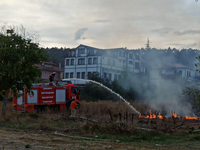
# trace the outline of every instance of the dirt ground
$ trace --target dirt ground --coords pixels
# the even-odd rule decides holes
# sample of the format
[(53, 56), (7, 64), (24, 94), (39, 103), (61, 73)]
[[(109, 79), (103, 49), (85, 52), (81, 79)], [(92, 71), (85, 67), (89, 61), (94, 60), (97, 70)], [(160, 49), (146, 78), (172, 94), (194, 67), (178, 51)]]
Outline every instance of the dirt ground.
[[(47, 131), (49, 132), (37, 131), (33, 131), (25, 130), (27, 131), (21, 130), (16, 130), (1, 128), (0, 131), (0, 150), (42, 150), (46, 149), (55, 150), (63, 150), (67, 149), (72, 150), (84, 150), (88, 149), (93, 150), (102, 150), (107, 149), (124, 150), (141, 149), (138, 147), (134, 147), (134, 145), (130, 144), (119, 143), (121, 142), (119, 141), (115, 141), (111, 142), (105, 141), (97, 141), (83, 140), (66, 137), (53, 134), (56, 132)], [(28, 148), (24, 147), (29, 144), (31, 146)]]

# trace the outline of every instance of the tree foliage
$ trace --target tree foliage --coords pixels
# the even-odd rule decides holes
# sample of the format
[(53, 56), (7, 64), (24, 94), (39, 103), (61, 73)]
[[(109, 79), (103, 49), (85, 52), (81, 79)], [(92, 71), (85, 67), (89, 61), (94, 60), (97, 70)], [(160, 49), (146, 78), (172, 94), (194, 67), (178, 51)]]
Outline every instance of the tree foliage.
[(7, 102), (9, 89), (12, 89), (13, 92), (19, 91), (23, 90), (23, 86), (24, 87), (28, 88), (27, 89), (29, 93), (33, 82), (35, 82), (37, 78), (41, 76), (41, 73), (38, 67), (37, 67), (33, 64), (37, 64), (46, 59), (44, 55), (44, 53), (43, 49), (39, 47), (39, 43), (37, 42), (38, 38), (37, 35), (29, 35), (29, 34), (25, 32), (25, 28), (22, 26), (18, 28), (12, 26), (4, 25), (1, 27), (0, 36), (0, 71), (1, 69), (0, 76), (0, 91), (5, 90), (4, 96), (5, 96), (4, 102), (2, 110), (2, 115), (5, 115), (5, 110)]
[[(119, 100), (119, 97), (118, 97), (110, 92), (110, 91), (93, 83), (87, 83), (84, 88), (81, 89), (81, 98), (88, 101), (106, 100), (111, 100), (115, 101)], [(99, 73), (97, 72), (93, 72), (95, 73), (91, 73), (88, 77), (88, 79), (96, 81), (111, 89), (123, 97), (123, 98), (128, 99), (135, 100), (135, 94), (133, 90), (132, 89), (128, 89), (126, 90), (122, 88), (116, 80), (111, 82), (108, 78), (104, 78), (100, 77)]]
[(47, 60), (48, 62), (52, 62), (56, 64), (56, 66), (60, 66), (58, 65), (61, 64), (61, 68), (64, 68), (64, 60), (63, 56), (64, 56), (66, 55), (68, 51), (67, 50), (69, 49), (65, 48), (61, 48), (53, 47), (52, 48), (48, 48), (44, 49), (45, 53), (45, 56), (47, 56)]
[[(191, 85), (190, 87), (186, 87), (186, 88), (183, 93), (186, 97), (187, 96), (188, 99), (192, 99), (193, 103), (194, 103), (196, 108), (199, 114), (200, 108), (200, 84), (198, 83), (194, 84), (196, 85)], [(200, 56), (196, 57), (196, 58), (198, 61), (199, 62), (195, 64), (196, 67), (196, 71), (200, 73), (200, 62), (199, 64), (200, 60)]]

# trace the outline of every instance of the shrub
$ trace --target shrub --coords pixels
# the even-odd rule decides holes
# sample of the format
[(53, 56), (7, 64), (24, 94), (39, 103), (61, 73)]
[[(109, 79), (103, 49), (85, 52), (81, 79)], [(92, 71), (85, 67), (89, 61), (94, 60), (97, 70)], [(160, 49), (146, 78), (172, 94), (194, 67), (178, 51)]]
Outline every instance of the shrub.
[(30, 146), (30, 144), (26, 144), (25, 147), (25, 148), (29, 148)]

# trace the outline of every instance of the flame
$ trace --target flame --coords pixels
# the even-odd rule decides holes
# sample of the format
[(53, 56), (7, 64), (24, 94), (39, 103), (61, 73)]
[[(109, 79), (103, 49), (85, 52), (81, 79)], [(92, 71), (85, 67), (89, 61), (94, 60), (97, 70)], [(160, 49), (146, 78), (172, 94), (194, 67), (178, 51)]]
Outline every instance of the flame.
[(151, 109), (149, 112), (149, 115), (145, 116), (142, 116), (140, 113), (139, 118), (148, 118), (152, 119), (156, 118), (156, 115), (151, 112)]
[[(140, 114), (139, 115), (138, 117), (141, 118), (153, 119), (157, 118), (162, 119), (164, 118), (159, 112), (157, 116), (150, 111), (152, 110), (149, 110), (149, 115), (145, 116), (144, 116)], [(191, 117), (185, 116), (185, 119), (188, 119), (193, 120), (191, 119), (196, 120), (200, 120), (200, 118), (195, 117)], [(180, 116), (176, 116), (178, 115), (174, 112), (170, 115), (175, 118), (181, 119), (181, 117)]]
[(159, 119), (163, 119), (163, 118), (162, 114), (161, 116), (159, 112), (158, 117)]
[[(198, 120), (198, 118), (194, 117), (191, 117), (185, 116), (186, 119), (193, 119)], [(200, 119), (199, 119), (199, 120), (200, 120)]]
[(178, 119), (182, 118), (179, 116), (178, 117), (176, 113), (172, 113), (172, 117), (176, 118), (180, 118)]

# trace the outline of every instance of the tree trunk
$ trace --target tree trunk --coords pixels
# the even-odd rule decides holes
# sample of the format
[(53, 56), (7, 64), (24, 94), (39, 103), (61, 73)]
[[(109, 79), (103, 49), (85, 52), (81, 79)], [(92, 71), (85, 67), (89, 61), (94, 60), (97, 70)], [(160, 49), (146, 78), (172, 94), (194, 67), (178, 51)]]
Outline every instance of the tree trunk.
[(8, 98), (9, 89), (6, 90), (6, 95), (5, 96), (3, 105), (2, 110), (2, 115), (5, 116), (6, 107)]

